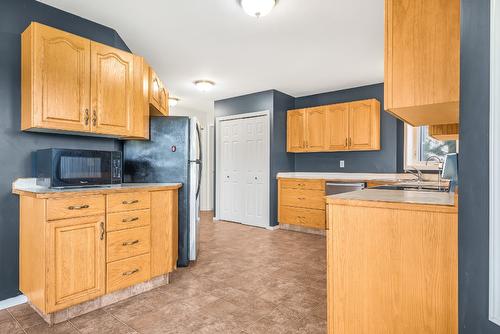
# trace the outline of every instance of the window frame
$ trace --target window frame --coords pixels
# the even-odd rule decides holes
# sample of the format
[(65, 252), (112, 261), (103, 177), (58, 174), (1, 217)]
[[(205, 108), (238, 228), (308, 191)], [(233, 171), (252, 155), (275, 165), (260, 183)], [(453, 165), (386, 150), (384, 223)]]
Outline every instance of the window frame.
[(405, 171), (413, 169), (412, 167), (417, 168), (423, 171), (439, 171), (440, 165), (438, 162), (433, 160), (428, 163), (419, 159), (421, 147), (422, 146), (416, 143), (420, 143), (421, 136), (421, 132), (419, 127), (413, 127), (408, 124), (404, 124), (404, 169)]

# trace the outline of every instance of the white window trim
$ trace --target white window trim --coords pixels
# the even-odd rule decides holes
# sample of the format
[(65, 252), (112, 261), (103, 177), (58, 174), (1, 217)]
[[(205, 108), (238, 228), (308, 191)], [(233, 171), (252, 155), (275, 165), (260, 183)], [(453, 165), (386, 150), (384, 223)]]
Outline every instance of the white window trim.
[(491, 0), (491, 14), (490, 69), (491, 73), (490, 80), (490, 132), (489, 153), (490, 157), (489, 176), (490, 181), (489, 194), (489, 236), (489, 320), (500, 326), (500, 208), (499, 204), (500, 198), (500, 178), (494, 168), (500, 167), (500, 63), (498, 60), (500, 48), (500, 1), (496, 0)]
[(418, 130), (412, 130), (408, 124), (404, 124), (404, 170), (411, 170), (413, 166), (413, 168), (417, 168), (423, 171), (435, 171), (439, 170), (439, 163), (435, 161), (430, 161), (427, 165), (425, 161), (416, 160), (420, 155), (420, 145), (415, 145), (420, 141), (419, 138), (420, 135)]

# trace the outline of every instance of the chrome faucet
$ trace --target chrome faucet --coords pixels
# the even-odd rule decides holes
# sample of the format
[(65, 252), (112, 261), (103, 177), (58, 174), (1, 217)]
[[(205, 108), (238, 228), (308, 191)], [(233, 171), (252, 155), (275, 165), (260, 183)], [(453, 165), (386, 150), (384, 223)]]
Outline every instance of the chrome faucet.
[(437, 156), (435, 155), (430, 155), (426, 160), (426, 164), (427, 166), (430, 161), (434, 161), (438, 162), (438, 188), (441, 189), (441, 184), (442, 168), (443, 160)]
[(406, 169), (406, 173), (407, 172), (417, 177), (417, 182), (420, 183), (421, 183), (423, 179), (423, 175), (422, 171), (417, 168), (413, 166), (408, 166), (408, 169)]

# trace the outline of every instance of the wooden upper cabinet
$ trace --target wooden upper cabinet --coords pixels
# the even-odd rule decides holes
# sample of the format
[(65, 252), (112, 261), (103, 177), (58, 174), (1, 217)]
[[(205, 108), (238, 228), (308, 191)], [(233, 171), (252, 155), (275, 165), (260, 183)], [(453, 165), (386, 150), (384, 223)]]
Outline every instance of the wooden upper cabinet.
[(91, 217), (67, 219), (56, 221), (46, 224), (46, 231), (48, 237), (47, 248), (47, 314), (75, 304), (93, 299), (105, 293), (105, 216), (92, 216)]
[(348, 142), (349, 150), (353, 151), (376, 150), (380, 150), (380, 103), (374, 99), (369, 100), (359, 101), (349, 103), (349, 137)]
[(326, 129), (325, 138), (325, 145), (326, 151), (343, 151), (348, 149), (349, 125), (349, 103), (342, 103), (340, 104), (330, 105), (325, 107), (326, 117), (325, 125)]
[(92, 91), (91, 95), (92, 103), (92, 128), (93, 132), (102, 134), (124, 136), (129, 135), (131, 131), (134, 105), (133, 92), (133, 83), (134, 73), (133, 69), (134, 59), (134, 55), (99, 43), (91, 42), (91, 65), (92, 69), (91, 84)]
[(287, 112), (287, 152), (303, 152), (306, 150), (305, 143), (305, 124), (306, 120), (305, 111), (304, 109), (300, 109), (296, 110), (292, 110)]
[(305, 116), (306, 121), (305, 125), (305, 134), (306, 138), (305, 141), (307, 150), (321, 151), (325, 149), (325, 124), (326, 116), (324, 107), (316, 107), (305, 110)]
[(33, 22), (22, 34), (22, 75), (22, 118), (21, 129), (26, 130), (35, 128), (54, 129), (61, 129), (71, 131), (86, 132), (90, 131), (90, 40), (62, 31)]
[(397, 117), (414, 126), (457, 123), (459, 119), (460, 48), (460, 0), (385, 0), (385, 109)]
[(168, 116), (169, 109), (168, 102), (168, 96), (169, 98), (168, 90), (166, 89), (154, 70), (150, 66), (149, 75), (149, 101), (151, 108), (151, 115), (156, 116)]
[[(134, 99), (141, 99), (140, 94), (134, 95), (144, 84), (142, 73), (143, 68), (139, 62), (138, 72), (135, 71), (136, 55), (111, 47), (53, 28), (34, 22), (22, 33), (22, 59), (21, 76), (22, 98), (21, 130), (81, 133), (119, 137), (148, 138), (149, 119), (147, 118), (141, 104), (139, 110)], [(147, 99), (148, 91), (143, 91), (142, 99)]]
[(287, 118), (287, 151), (296, 153), (305, 152), (363, 151), (380, 149), (380, 103), (375, 99), (364, 100), (288, 111)]

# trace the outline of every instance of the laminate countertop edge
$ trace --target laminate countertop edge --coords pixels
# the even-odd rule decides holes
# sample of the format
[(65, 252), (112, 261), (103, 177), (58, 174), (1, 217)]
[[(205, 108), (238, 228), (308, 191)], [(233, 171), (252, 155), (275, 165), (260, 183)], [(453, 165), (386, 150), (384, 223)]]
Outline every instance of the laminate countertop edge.
[(56, 189), (38, 186), (32, 182), (33, 179), (17, 179), (12, 185), (12, 193), (21, 196), (28, 196), (38, 198), (57, 198), (71, 196), (83, 196), (100, 195), (116, 193), (123, 193), (151, 191), (157, 191), (176, 190), (182, 187), (182, 183), (126, 183), (116, 186), (109, 186), (81, 188), (76, 188)]

